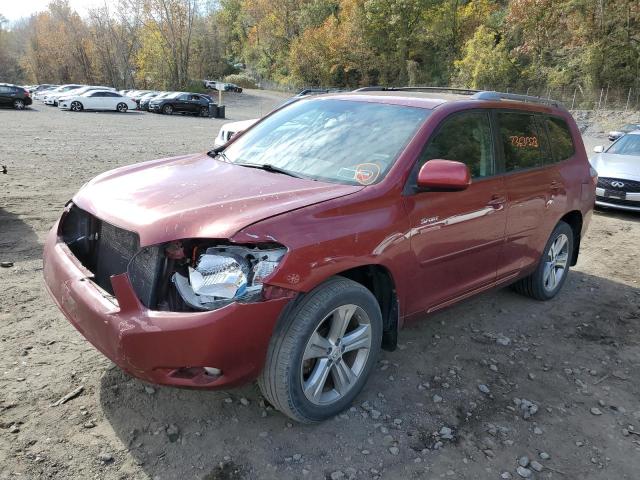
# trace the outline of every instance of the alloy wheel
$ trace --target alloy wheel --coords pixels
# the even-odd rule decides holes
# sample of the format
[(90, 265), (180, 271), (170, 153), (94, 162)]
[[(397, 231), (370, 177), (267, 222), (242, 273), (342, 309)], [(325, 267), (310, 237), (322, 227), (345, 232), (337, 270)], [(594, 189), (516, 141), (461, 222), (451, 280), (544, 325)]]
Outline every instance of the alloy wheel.
[(16, 99), (14, 102), (14, 108), (18, 110), (21, 110), (25, 108), (25, 104), (23, 100), (19, 99)]
[(301, 367), (301, 379), (303, 392), (308, 400), (316, 405), (332, 404), (340, 399), (354, 387), (364, 370), (371, 350), (372, 340), (372, 330), (370, 318), (363, 309), (356, 305), (351, 304), (338, 307), (328, 314), (318, 325), (308, 341), (304, 351)]
[(70, 107), (72, 111), (78, 112), (82, 110), (82, 106), (80, 103), (80, 102), (75, 101), (71, 103)]
[(117, 106), (117, 110), (122, 113), (126, 112), (128, 108), (126, 104), (124, 103), (119, 103)]
[(545, 290), (552, 291), (558, 286), (566, 272), (568, 261), (569, 238), (564, 234), (559, 234), (551, 245), (546, 256), (543, 275), (543, 283)]
[(165, 105), (163, 109), (163, 113), (168, 114), (172, 114), (173, 110), (173, 107), (170, 105)]

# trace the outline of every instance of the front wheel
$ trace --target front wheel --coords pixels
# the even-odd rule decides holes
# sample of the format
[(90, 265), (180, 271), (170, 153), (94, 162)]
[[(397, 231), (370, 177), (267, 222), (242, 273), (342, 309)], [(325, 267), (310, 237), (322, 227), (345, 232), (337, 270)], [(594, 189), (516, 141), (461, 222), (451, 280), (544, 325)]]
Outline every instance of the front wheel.
[(169, 115), (173, 113), (173, 107), (170, 105), (166, 105), (162, 108), (162, 112), (165, 114)]
[(126, 113), (128, 109), (128, 107), (124, 102), (123, 104), (122, 102), (118, 104), (116, 108), (118, 112), (122, 113)]
[(18, 110), (22, 110), (25, 108), (25, 104), (24, 100), (20, 99), (15, 99), (13, 103), (13, 107)]
[(574, 238), (573, 231), (567, 223), (560, 221), (553, 231), (546, 245), (537, 268), (532, 274), (516, 282), (513, 287), (519, 293), (540, 300), (549, 300), (556, 296), (564, 284), (568, 275), (574, 247)]
[(273, 406), (294, 420), (306, 423), (320, 422), (337, 414), (348, 407), (363, 387), (379, 354), (382, 336), (382, 318), (378, 302), (370, 291), (354, 281), (341, 277), (334, 277), (311, 292), (293, 309), (276, 329), (270, 344), (265, 367), (258, 381), (262, 393)]
[(200, 116), (203, 117), (208, 117), (209, 113), (209, 109), (206, 107), (201, 107), (200, 110)]
[(73, 101), (70, 105), (70, 109), (75, 112), (79, 112), (83, 110), (83, 106), (80, 102), (76, 101)]

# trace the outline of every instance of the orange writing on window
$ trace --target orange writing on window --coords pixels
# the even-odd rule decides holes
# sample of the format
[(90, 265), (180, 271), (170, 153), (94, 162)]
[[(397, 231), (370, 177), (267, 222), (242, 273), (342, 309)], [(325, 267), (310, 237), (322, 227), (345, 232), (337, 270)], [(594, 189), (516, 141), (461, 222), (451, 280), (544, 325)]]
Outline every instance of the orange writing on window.
[(519, 148), (524, 148), (528, 147), (533, 148), (539, 148), (538, 139), (536, 136), (510, 136), (511, 144)]

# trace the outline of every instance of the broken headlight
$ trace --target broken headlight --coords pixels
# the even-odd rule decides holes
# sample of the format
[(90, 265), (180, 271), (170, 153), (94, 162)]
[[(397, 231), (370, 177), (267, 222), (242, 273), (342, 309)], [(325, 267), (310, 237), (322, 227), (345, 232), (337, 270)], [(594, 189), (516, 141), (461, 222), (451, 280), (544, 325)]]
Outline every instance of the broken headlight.
[(198, 310), (214, 310), (235, 301), (255, 301), (261, 297), (263, 282), (277, 267), (286, 252), (286, 248), (266, 248), (235, 246), (231, 245), (210, 247), (203, 250), (195, 249), (191, 264), (187, 268), (187, 276), (178, 272), (174, 273), (172, 280), (179, 294), (187, 305)]

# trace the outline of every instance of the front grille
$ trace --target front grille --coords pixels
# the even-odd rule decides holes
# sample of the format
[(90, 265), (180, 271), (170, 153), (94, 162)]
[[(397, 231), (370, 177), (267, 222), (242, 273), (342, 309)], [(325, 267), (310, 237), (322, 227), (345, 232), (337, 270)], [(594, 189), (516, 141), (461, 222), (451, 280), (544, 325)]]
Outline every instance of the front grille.
[(60, 232), (63, 240), (82, 265), (93, 273), (95, 283), (112, 295), (114, 294), (111, 282), (112, 276), (128, 272), (129, 279), (141, 302), (148, 307), (153, 308), (157, 300), (155, 295), (157, 282), (163, 263), (160, 247), (150, 247), (140, 248), (138, 235), (100, 220), (76, 206), (72, 206), (70, 210), (63, 218)]
[[(597, 186), (601, 188), (623, 192), (630, 193), (640, 193), (640, 181), (636, 181), (632, 180), (604, 177), (599, 177)], [(618, 186), (618, 182), (622, 184), (624, 186)], [(612, 185), (612, 182), (616, 184), (617, 185)]]

